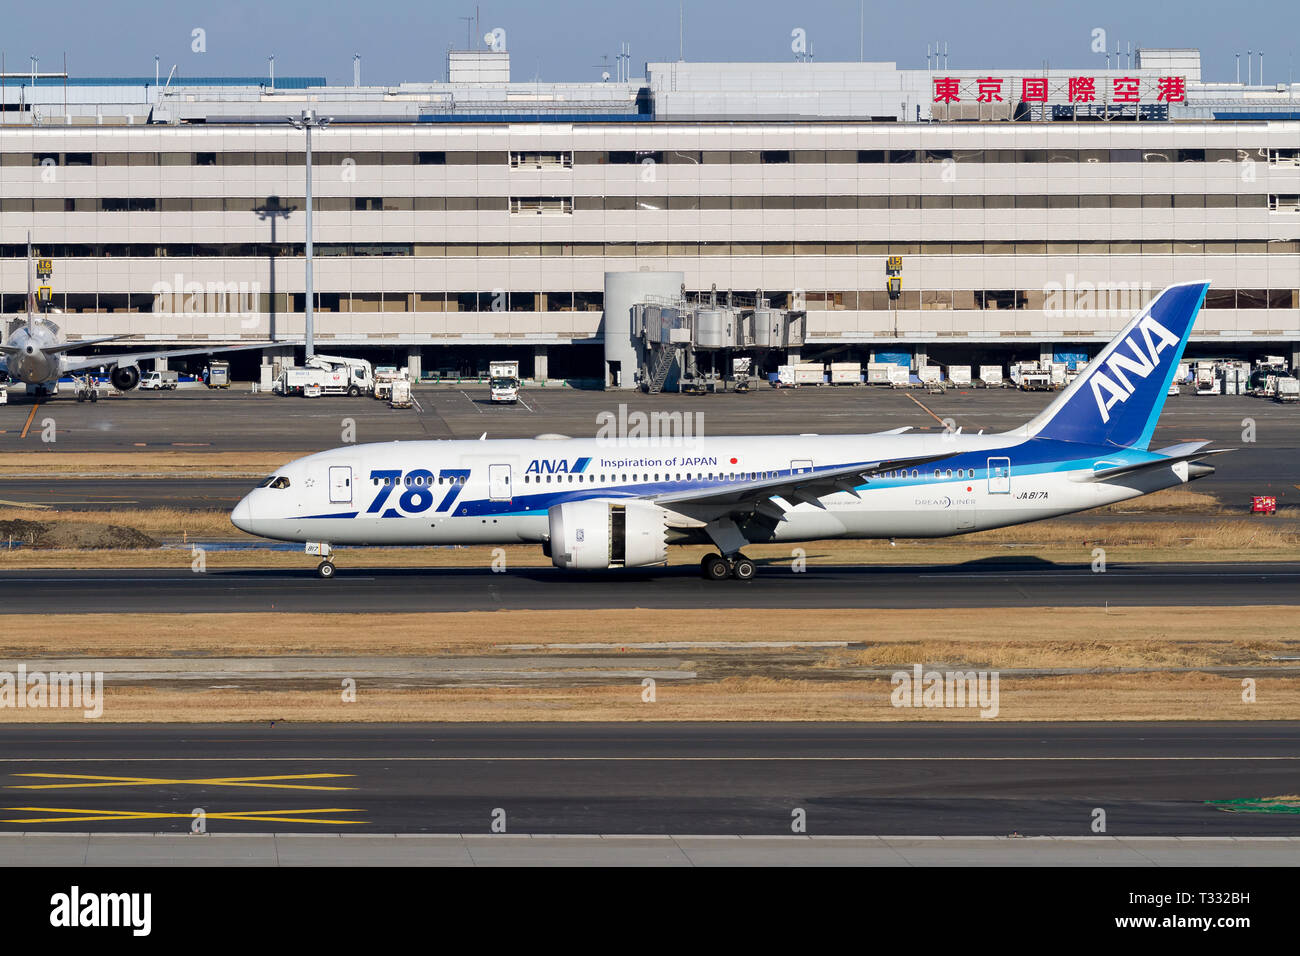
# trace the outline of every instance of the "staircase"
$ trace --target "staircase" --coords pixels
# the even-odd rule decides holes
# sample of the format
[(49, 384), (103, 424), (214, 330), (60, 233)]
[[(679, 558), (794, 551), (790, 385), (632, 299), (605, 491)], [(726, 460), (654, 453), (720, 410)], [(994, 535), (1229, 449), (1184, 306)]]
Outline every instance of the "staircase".
[(657, 394), (663, 391), (663, 386), (677, 359), (678, 347), (657, 349), (657, 356), (650, 375), (648, 391), (651, 394)]

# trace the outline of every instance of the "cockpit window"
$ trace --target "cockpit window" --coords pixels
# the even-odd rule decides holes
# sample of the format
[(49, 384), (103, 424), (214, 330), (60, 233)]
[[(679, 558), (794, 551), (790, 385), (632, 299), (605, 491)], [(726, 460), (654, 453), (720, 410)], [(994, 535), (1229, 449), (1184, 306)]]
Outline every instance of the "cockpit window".
[(269, 476), (261, 481), (256, 487), (259, 488), (265, 488), (269, 486), (274, 481), (276, 476), (272, 475), (274, 476)]
[(271, 480), (268, 487), (275, 489), (282, 489), (290, 487), (290, 482), (288, 478), (284, 476), (278, 476)]

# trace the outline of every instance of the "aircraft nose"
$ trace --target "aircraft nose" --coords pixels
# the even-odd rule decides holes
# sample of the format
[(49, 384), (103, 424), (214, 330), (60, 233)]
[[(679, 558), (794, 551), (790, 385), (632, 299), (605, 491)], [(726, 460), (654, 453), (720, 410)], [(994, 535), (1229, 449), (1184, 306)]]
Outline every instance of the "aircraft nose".
[(236, 505), (231, 514), (231, 520), (233, 525), (239, 529), (248, 533), (253, 533), (252, 528), (252, 511), (249, 499), (251, 495), (246, 496)]

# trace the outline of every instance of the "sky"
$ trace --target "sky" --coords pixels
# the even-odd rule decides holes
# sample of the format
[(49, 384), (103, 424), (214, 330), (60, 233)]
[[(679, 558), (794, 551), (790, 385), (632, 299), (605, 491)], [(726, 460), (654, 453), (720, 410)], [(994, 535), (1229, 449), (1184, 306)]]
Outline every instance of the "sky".
[[(445, 80), (447, 47), (466, 48), (468, 17), (478, 16), (468, 35), (480, 50), (485, 32), (504, 29), (515, 80), (594, 81), (611, 66), (623, 42), (631, 43), (633, 75), (642, 76), (645, 61), (678, 60), (680, 35), (688, 61), (791, 61), (792, 30), (804, 30), (816, 61), (859, 60), (861, 45), (865, 60), (896, 61), (901, 68), (925, 68), (927, 43), (948, 43), (950, 70), (1024, 67), (1101, 68), (1105, 59), (1093, 50), (1095, 30), (1105, 30), (1106, 45), (1201, 48), (1204, 80), (1234, 80), (1234, 53), (1241, 53), (1242, 79), (1246, 76), (1246, 51), (1263, 49), (1265, 78), (1269, 83), (1293, 79), (1300, 46), (1300, 4), (1293, 0), (1087, 0), (964, 0), (863, 2), (865, 29), (859, 32), (859, 0), (741, 0), (683, 0), (681, 35), (677, 0), (455, 0), (225, 0), (218, 2), (139, 0), (9, 0), (0, 19), (0, 46), (9, 72), (23, 72), (36, 54), (41, 70), (61, 70), (65, 52), (72, 76), (152, 76), (157, 55), (164, 75), (175, 65), (179, 76), (267, 75), (267, 56), (274, 54), (276, 75), (324, 76), (332, 83), (352, 83), (352, 54), (361, 53), (363, 84)], [(195, 52), (194, 30), (202, 30), (204, 51)]]

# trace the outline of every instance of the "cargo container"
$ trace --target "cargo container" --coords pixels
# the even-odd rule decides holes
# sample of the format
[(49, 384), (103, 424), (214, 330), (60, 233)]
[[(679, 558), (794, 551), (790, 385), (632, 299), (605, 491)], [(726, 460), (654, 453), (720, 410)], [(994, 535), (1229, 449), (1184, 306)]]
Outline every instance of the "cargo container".
[(862, 377), (861, 364), (857, 362), (843, 362), (839, 363), (830, 363), (830, 384), (849, 384), (856, 385), (861, 383)]

